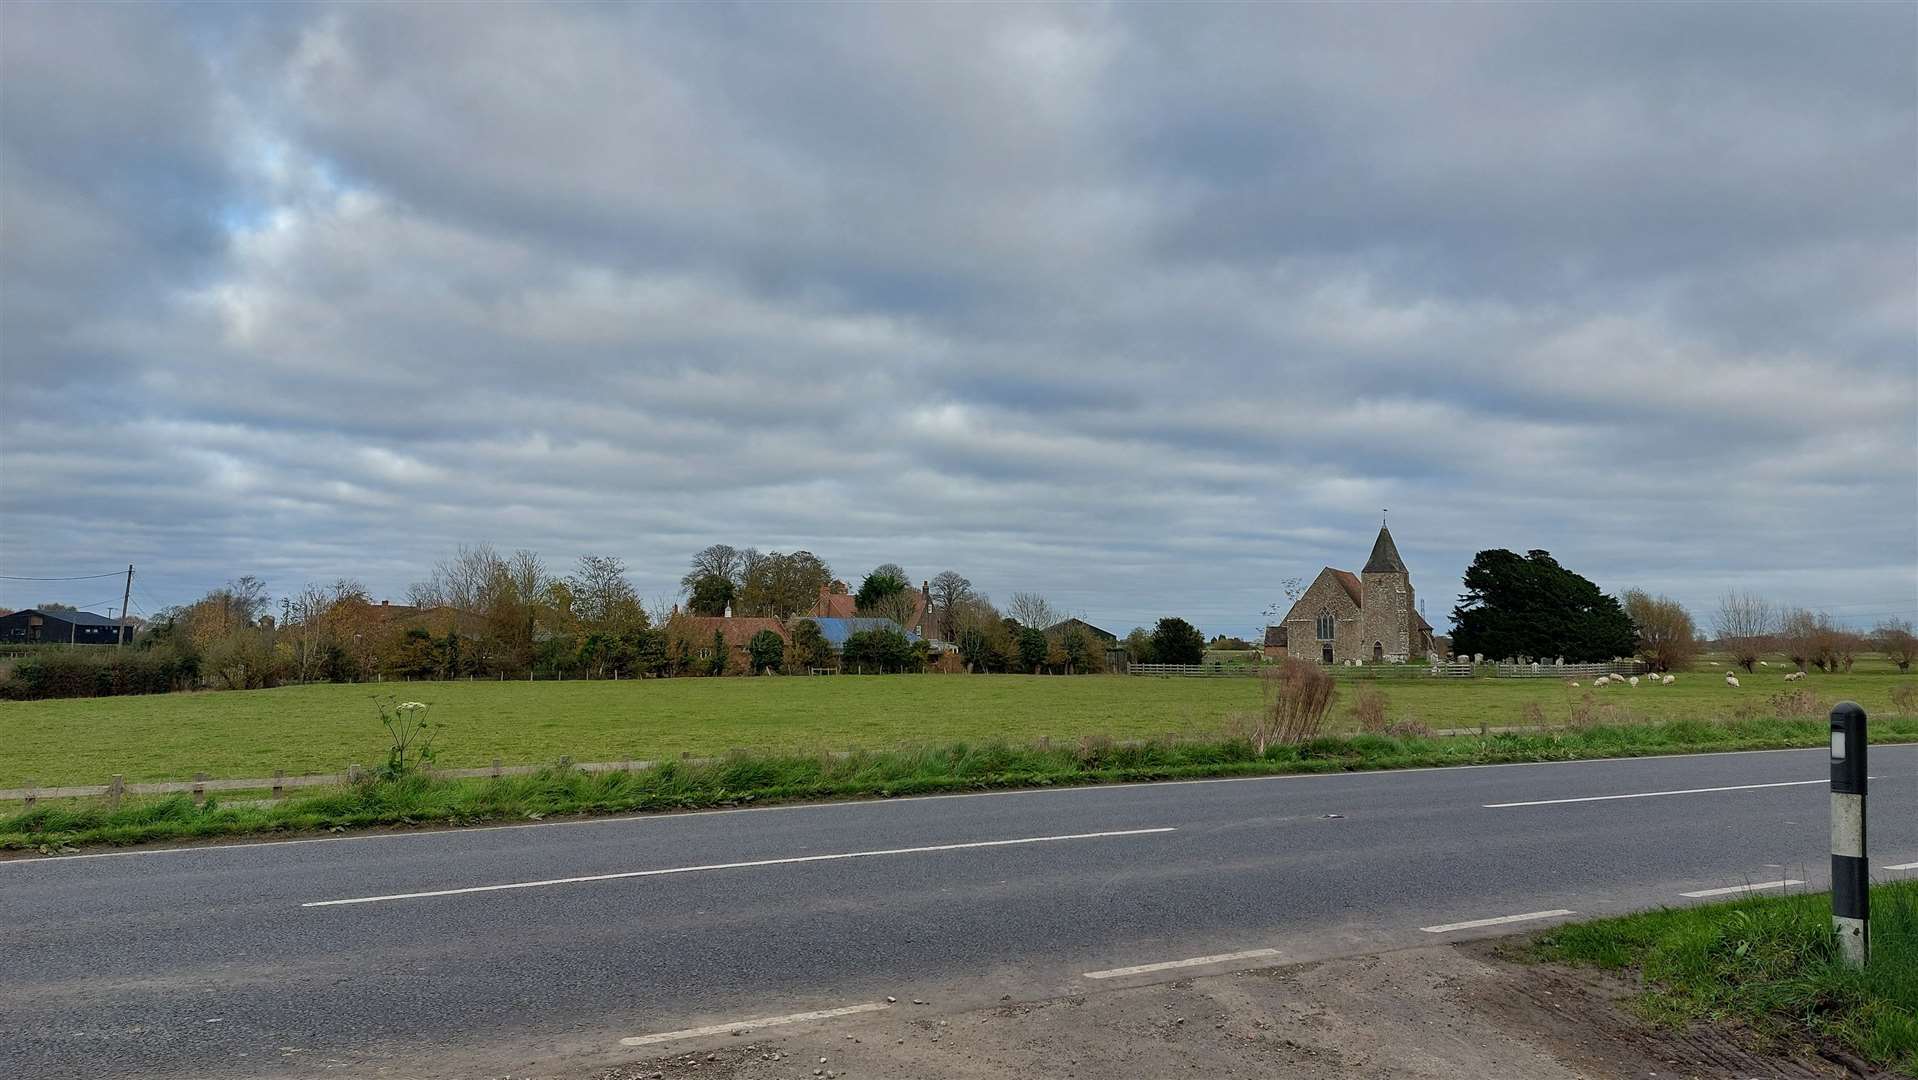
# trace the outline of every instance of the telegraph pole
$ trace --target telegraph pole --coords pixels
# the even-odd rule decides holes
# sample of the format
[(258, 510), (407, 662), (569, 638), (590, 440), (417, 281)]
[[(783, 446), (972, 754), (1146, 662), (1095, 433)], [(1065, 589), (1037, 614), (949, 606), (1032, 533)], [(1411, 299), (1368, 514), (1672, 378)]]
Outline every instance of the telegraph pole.
[(135, 567), (130, 563), (126, 575), (120, 622), (116, 629), (116, 648), (123, 648), (127, 637), (131, 636), (129, 623), (127, 618), (129, 609), (131, 583)]

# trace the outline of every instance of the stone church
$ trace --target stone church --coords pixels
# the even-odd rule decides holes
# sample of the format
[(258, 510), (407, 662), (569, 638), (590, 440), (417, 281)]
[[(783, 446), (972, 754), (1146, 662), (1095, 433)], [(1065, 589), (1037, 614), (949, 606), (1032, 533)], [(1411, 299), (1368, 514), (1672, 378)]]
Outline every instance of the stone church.
[(1289, 610), (1280, 625), (1268, 629), (1266, 652), (1329, 663), (1423, 661), (1432, 648), (1432, 628), (1417, 611), (1413, 587), (1389, 530), (1382, 526), (1370, 555), (1359, 574), (1326, 566)]

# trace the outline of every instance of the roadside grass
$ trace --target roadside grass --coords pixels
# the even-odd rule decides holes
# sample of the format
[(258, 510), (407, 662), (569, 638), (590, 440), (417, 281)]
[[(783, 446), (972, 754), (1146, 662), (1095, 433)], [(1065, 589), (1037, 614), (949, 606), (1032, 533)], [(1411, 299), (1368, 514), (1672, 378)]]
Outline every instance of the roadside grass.
[[(116, 772), (131, 782), (189, 779), (197, 772), (220, 778), (335, 772), (384, 759), (384, 734), (373, 720), (375, 694), (425, 700), (444, 729), (438, 764), (451, 768), (558, 760), (564, 754), (578, 761), (657, 760), (744, 750), (763, 756), (962, 743), (1078, 742), (1081, 738), (1218, 740), (1234, 730), (1233, 718), (1260, 705), (1258, 679), (1099, 676), (916, 675), (539, 682), (438, 682), (297, 686), (274, 689), (0, 703), (0, 787), (103, 784)], [(1918, 676), (1890, 674), (1813, 675), (1786, 685), (1781, 674), (1745, 677), (1742, 690), (1726, 686), (1720, 671), (1682, 673), (1674, 686), (1572, 688), (1560, 679), (1342, 681), (1328, 731), (1357, 731), (1352, 705), (1366, 689), (1385, 694), (1389, 722), (1438, 729), (1526, 725), (1760, 725), (1783, 709), (1795, 720), (1817, 720), (1839, 698), (1858, 700), (1871, 714), (1874, 739), (1895, 737), (1896, 725), (1918, 718), (1894, 715), (1891, 692), (1899, 686), (1918, 686)], [(1694, 726), (1617, 738), (1616, 745), (1678, 745), (1702, 737)], [(1759, 745), (1805, 745), (1778, 735)], [(1787, 690), (1803, 698), (1780, 705)]]
[[(653, 768), (590, 774), (556, 766), (531, 776), (470, 780), (410, 776), (300, 794), (268, 806), (226, 804), (216, 797), (197, 807), (187, 795), (126, 802), (111, 811), (100, 800), (62, 800), (0, 817), (0, 850), (56, 852), (71, 846), (433, 824), (467, 825), (559, 815), (684, 810), (838, 798), (885, 798), (929, 793), (1233, 776), (1301, 774), (1825, 745), (1829, 728), (1823, 718), (1607, 726), (1568, 731), (1448, 737), (1328, 736), (1297, 745), (1272, 746), (1261, 756), (1244, 740), (1161, 739), (1130, 743), (1094, 735), (1066, 745), (998, 741), (958, 742), (901, 749), (798, 753), (734, 753), (710, 759), (669, 760)], [(1918, 718), (1882, 724), (1874, 739), (1918, 741)]]
[(1750, 897), (1727, 903), (1656, 911), (1555, 928), (1535, 941), (1536, 954), (1544, 959), (1641, 973), (1646, 987), (1638, 1005), (1654, 1021), (1677, 1025), (1699, 1020), (1736, 1020), (1780, 1041), (1833, 1043), (1875, 1065), (1918, 1077), (1918, 880), (1876, 885), (1872, 890), (1872, 958), (1865, 971), (1851, 971), (1840, 964), (1831, 930), (1829, 893)]

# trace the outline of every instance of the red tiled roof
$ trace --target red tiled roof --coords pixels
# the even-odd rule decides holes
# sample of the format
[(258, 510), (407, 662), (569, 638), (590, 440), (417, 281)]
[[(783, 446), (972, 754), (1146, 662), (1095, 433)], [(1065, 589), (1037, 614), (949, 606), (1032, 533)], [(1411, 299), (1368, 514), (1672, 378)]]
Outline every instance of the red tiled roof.
[(764, 630), (771, 630), (790, 646), (790, 635), (778, 619), (770, 618), (742, 617), (723, 617), (679, 615), (668, 626), (673, 632), (695, 642), (709, 642), (715, 631), (719, 631), (730, 648), (744, 649), (755, 635)]
[(1329, 567), (1325, 568), (1334, 575), (1355, 604), (1362, 605), (1362, 586), (1359, 578), (1351, 572)]

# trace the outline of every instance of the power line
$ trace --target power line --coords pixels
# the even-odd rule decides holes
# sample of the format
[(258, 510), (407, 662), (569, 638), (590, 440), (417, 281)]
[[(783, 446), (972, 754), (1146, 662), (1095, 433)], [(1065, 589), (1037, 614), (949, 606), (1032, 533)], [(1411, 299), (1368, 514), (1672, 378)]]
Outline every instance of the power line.
[(110, 573), (86, 575), (41, 577), (9, 575), (0, 575), (0, 580), (31, 581), (63, 581), (86, 580), (122, 576), (126, 571), (116, 571)]

